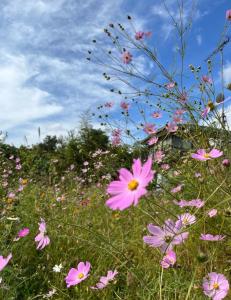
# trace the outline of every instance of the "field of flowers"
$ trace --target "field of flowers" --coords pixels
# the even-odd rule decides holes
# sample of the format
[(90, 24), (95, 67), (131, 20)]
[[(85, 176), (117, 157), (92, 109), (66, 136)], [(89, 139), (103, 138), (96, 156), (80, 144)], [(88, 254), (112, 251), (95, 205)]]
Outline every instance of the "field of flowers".
[[(111, 89), (123, 98), (120, 105), (122, 119), (116, 119), (110, 113), (114, 102), (103, 103), (94, 115), (101, 119), (102, 125), (109, 124), (112, 133), (110, 146), (87, 153), (88, 158), (77, 165), (75, 156), (67, 168), (62, 166), (69, 158), (70, 148), (84, 156), (83, 148), (73, 148), (73, 143), (63, 150), (48, 150), (46, 173), (44, 160), (40, 163), (40, 154), (32, 158), (32, 150), (28, 148), (15, 149), (7, 148), (2, 140), (0, 147), (0, 208), (1, 227), (0, 254), (0, 299), (12, 300), (53, 299), (76, 299), (169, 300), (231, 299), (229, 288), (231, 276), (231, 153), (230, 140), (231, 134), (225, 118), (225, 103), (230, 100), (230, 83), (217, 94), (213, 78), (213, 65), (210, 59), (206, 62), (206, 69), (190, 65), (188, 69), (194, 80), (191, 88), (184, 83), (183, 73), (176, 78), (163, 67), (155, 52), (151, 51), (145, 43), (151, 36), (151, 31), (136, 31), (130, 16), (127, 17), (135, 34), (120, 25), (109, 24), (105, 31), (119, 55), (112, 51), (108, 52), (104, 61), (93, 50), (89, 50), (88, 60), (103, 66), (111, 66), (104, 76), (107, 81), (119, 76), (125, 76), (126, 80), (119, 79), (128, 85), (130, 98), (120, 90)], [(159, 127), (154, 123), (167, 113), (168, 117), (163, 141), (171, 135), (177, 135), (191, 143), (192, 147), (186, 151), (175, 151), (157, 148)], [(136, 60), (137, 51), (141, 52), (159, 68), (165, 81), (158, 83), (137, 71)], [(135, 88), (133, 92), (128, 78), (134, 78), (146, 83), (144, 90)], [(126, 154), (121, 146), (125, 135), (137, 142), (127, 146)], [(180, 37), (184, 37), (186, 25), (176, 22)], [(226, 14), (225, 33), (230, 28), (231, 9)], [(137, 138), (144, 139), (140, 132), (145, 133), (146, 143), (138, 147)], [(152, 95), (160, 100), (156, 106), (152, 104)], [(180, 53), (183, 61), (185, 48), (182, 42)], [(193, 127), (193, 131), (184, 129), (187, 124)], [(139, 111), (140, 121), (133, 110)], [(117, 159), (119, 151), (124, 154)]]

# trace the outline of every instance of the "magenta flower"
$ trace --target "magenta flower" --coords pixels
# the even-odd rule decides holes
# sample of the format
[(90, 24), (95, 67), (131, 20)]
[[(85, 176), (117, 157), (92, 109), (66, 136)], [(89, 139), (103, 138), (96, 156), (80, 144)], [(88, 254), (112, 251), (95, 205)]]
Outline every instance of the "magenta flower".
[(217, 158), (223, 155), (223, 152), (217, 149), (212, 149), (208, 154), (205, 149), (200, 149), (196, 151), (198, 152), (196, 153), (194, 153), (190, 156), (193, 158), (201, 161), (205, 161), (209, 160), (213, 158)]
[(150, 32), (146, 32), (138, 31), (137, 33), (136, 31), (135, 38), (136, 40), (140, 40), (144, 38), (145, 37), (150, 37), (152, 33), (149, 31)]
[(150, 224), (147, 226), (148, 230), (151, 234), (150, 236), (144, 236), (143, 239), (144, 242), (152, 247), (159, 248), (162, 252), (166, 252), (168, 250), (172, 250), (172, 249), (174, 245), (178, 245), (184, 242), (184, 240), (188, 238), (188, 232), (186, 232), (180, 233), (181, 225), (179, 222), (175, 222), (168, 218), (162, 228), (161, 227)]
[(154, 136), (155, 137), (150, 138), (147, 143), (148, 143), (149, 147), (150, 146), (157, 143), (158, 141), (158, 137)]
[(219, 235), (205, 234), (201, 234), (200, 239), (206, 241), (220, 241), (224, 239), (225, 237), (226, 236)]
[(174, 265), (176, 261), (176, 254), (173, 250), (169, 250), (163, 258), (161, 262), (161, 266), (166, 269), (169, 268), (169, 267)]
[(100, 281), (97, 283), (95, 287), (91, 287), (91, 289), (102, 289), (106, 287), (109, 283), (109, 282), (114, 280), (115, 276), (119, 273), (115, 270), (114, 272), (110, 270), (107, 272), (107, 276), (104, 276), (100, 277)]
[(190, 214), (191, 213), (187, 213), (183, 214), (179, 216), (178, 217), (178, 222), (181, 222), (182, 226), (182, 227), (186, 227), (186, 226), (194, 224), (196, 222), (196, 218), (195, 216)]
[(65, 279), (67, 286), (68, 289), (71, 286), (77, 285), (78, 284), (87, 278), (89, 276), (88, 272), (89, 273), (91, 266), (91, 264), (87, 261), (86, 263), (82, 262), (79, 263), (77, 267), (78, 268), (71, 268), (68, 274)]
[(114, 104), (113, 102), (107, 102), (103, 105), (107, 108), (112, 108)]
[(200, 199), (194, 199), (190, 201), (182, 200), (178, 201), (180, 202), (174, 201), (174, 205), (175, 204), (182, 208), (185, 207), (193, 207), (200, 208), (204, 206), (205, 202)]
[(214, 272), (210, 272), (203, 280), (203, 288), (204, 294), (213, 300), (220, 300), (225, 298), (228, 293), (229, 289), (229, 283), (225, 276), (223, 274), (219, 274)]
[(45, 247), (50, 244), (50, 239), (46, 234), (46, 225), (45, 221), (41, 218), (41, 222), (37, 224), (39, 224), (39, 234), (35, 237), (35, 241), (37, 244), (37, 248), (35, 249), (40, 250), (41, 250)]
[(133, 173), (124, 168), (120, 169), (119, 174), (119, 180), (111, 182), (107, 188), (107, 192), (113, 196), (106, 201), (107, 206), (114, 210), (118, 209), (123, 210), (129, 207), (133, 204), (134, 206), (138, 204), (140, 198), (147, 193), (146, 186), (153, 180), (154, 172), (151, 170), (152, 166), (152, 160), (150, 157), (142, 166), (140, 158), (133, 161), (132, 169)]
[(230, 160), (229, 159), (225, 159), (222, 161), (222, 165), (226, 167), (229, 167), (230, 165)]
[(2, 271), (8, 263), (11, 258), (12, 258), (12, 254), (10, 254), (5, 258), (2, 256), (0, 256), (0, 271)]
[(123, 52), (122, 56), (122, 60), (124, 64), (129, 64), (132, 60), (132, 54), (130, 52), (126, 51), (124, 52)]
[(24, 228), (22, 229), (18, 232), (17, 237), (20, 238), (24, 237), (28, 235), (30, 231), (29, 228)]
[(145, 133), (150, 134), (155, 134), (156, 133), (156, 129), (154, 124), (146, 123), (143, 130), (144, 130)]
[(231, 9), (230, 9), (226, 11), (226, 19), (229, 21), (231, 21)]
[(217, 209), (212, 209), (208, 212), (208, 216), (211, 218), (217, 215)]

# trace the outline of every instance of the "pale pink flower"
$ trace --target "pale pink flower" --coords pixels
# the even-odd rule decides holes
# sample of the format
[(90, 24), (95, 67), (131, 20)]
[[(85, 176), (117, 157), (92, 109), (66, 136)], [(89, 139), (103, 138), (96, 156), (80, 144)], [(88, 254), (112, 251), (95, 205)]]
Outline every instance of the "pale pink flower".
[(206, 241), (220, 241), (224, 239), (226, 237), (223, 235), (219, 235), (205, 234), (201, 234), (200, 239)]
[(44, 219), (41, 218), (41, 222), (37, 224), (39, 224), (39, 234), (35, 237), (35, 241), (37, 244), (37, 248), (35, 249), (40, 250), (41, 250), (45, 247), (50, 244), (50, 239), (46, 234), (46, 224), (44, 220)]
[(208, 216), (211, 218), (217, 215), (217, 209), (212, 209), (208, 212)]
[(12, 155), (8, 158), (11, 160), (15, 159), (14, 158), (14, 155)]
[(228, 293), (229, 289), (229, 283), (225, 276), (223, 274), (219, 274), (214, 272), (210, 273), (203, 279), (203, 290), (204, 294), (213, 300), (221, 300), (225, 298)]
[(10, 254), (5, 258), (2, 256), (0, 256), (0, 271), (2, 271), (8, 263), (11, 258), (12, 258), (12, 254)]
[(132, 54), (130, 52), (126, 51), (124, 52), (123, 52), (122, 56), (122, 60), (124, 64), (129, 64), (132, 60)]
[(172, 250), (172, 249), (174, 245), (178, 245), (184, 242), (184, 240), (188, 238), (188, 232), (182, 232), (181, 234), (180, 230), (182, 226), (177, 221), (176, 223), (170, 219), (167, 219), (164, 224), (163, 227), (156, 226), (152, 224), (147, 225), (148, 231), (152, 234), (149, 236), (145, 236), (143, 237), (143, 241), (147, 244), (152, 247), (159, 248), (162, 252), (166, 252), (168, 250)]
[(175, 83), (174, 82), (170, 82), (166, 84), (166, 88), (169, 89), (171, 89), (175, 87)]
[(109, 270), (107, 273), (107, 276), (104, 276), (100, 277), (100, 281), (96, 284), (96, 286), (90, 288), (93, 289), (102, 289), (106, 287), (109, 283), (109, 282), (114, 280), (115, 276), (119, 273), (116, 270), (114, 271)]
[(185, 207), (193, 207), (200, 208), (204, 206), (205, 202), (200, 199), (194, 199), (190, 201), (182, 200), (178, 201), (180, 202), (174, 201), (174, 205), (175, 204), (182, 208)]
[(162, 114), (160, 112), (156, 111), (154, 112), (150, 115), (154, 118), (158, 119), (162, 117)]
[(194, 153), (190, 156), (193, 158), (201, 161), (205, 161), (209, 160), (213, 158), (217, 158), (223, 155), (223, 152), (217, 149), (212, 149), (208, 154), (205, 149), (200, 149), (196, 151), (198, 152), (196, 153)]
[(180, 184), (175, 187), (171, 189), (171, 193), (175, 194), (176, 193), (180, 192), (182, 190), (183, 184)]
[(179, 109), (177, 110), (176, 110), (174, 114), (177, 115), (183, 115), (186, 111), (183, 109)]
[(15, 193), (11, 192), (7, 195), (9, 197), (7, 198), (14, 199), (16, 197)]
[(174, 122), (168, 122), (166, 126), (166, 128), (169, 133), (173, 133), (177, 131), (178, 129), (178, 127), (176, 123)]
[(161, 164), (162, 171), (163, 170), (165, 170), (166, 171), (170, 169), (170, 165), (166, 163), (165, 164)]
[(171, 266), (173, 266), (176, 262), (176, 254), (173, 250), (169, 250), (163, 258), (161, 262), (161, 266), (166, 269), (170, 267)]
[(107, 200), (106, 203), (107, 206), (114, 210), (118, 209), (123, 210), (129, 207), (133, 204), (135, 207), (138, 203), (140, 198), (147, 193), (146, 186), (153, 180), (154, 172), (151, 170), (152, 166), (152, 159), (150, 158), (142, 165), (140, 159), (134, 160), (132, 167), (132, 173), (125, 168), (119, 169), (119, 180), (110, 183), (107, 189), (107, 193), (113, 196)]
[(15, 168), (17, 169), (15, 170), (20, 170), (22, 168), (21, 164), (17, 164)]
[(150, 146), (157, 143), (158, 141), (158, 137), (154, 136), (155, 137), (150, 138), (147, 143), (148, 143), (149, 147)]
[(155, 152), (154, 155), (154, 161), (159, 163), (162, 162), (162, 161), (165, 156), (166, 155), (162, 152), (164, 151), (159, 150)]
[(198, 178), (202, 176), (201, 173), (197, 172), (196, 171), (194, 175), (197, 179)]
[(230, 9), (226, 11), (226, 19), (229, 21), (231, 21), (231, 9)]
[(183, 122), (183, 118), (181, 116), (177, 115), (176, 115), (172, 117), (174, 118), (173, 119), (174, 123), (179, 124)]
[(144, 125), (144, 129), (143, 129), (145, 133), (150, 134), (155, 134), (156, 133), (156, 129), (154, 124), (147, 123)]
[(205, 75), (202, 76), (202, 81), (205, 83), (212, 84), (213, 82), (211, 78)]
[(179, 216), (178, 217), (178, 221), (181, 222), (182, 226), (182, 228), (187, 226), (190, 225), (194, 224), (196, 222), (196, 218), (195, 216), (190, 214), (191, 213), (185, 213)]
[(90, 262), (87, 261), (86, 263), (82, 262), (79, 263), (77, 267), (78, 268), (71, 268), (68, 274), (65, 279), (67, 286), (68, 289), (70, 286), (74, 286), (78, 284), (84, 280), (89, 276), (89, 273), (91, 266)]

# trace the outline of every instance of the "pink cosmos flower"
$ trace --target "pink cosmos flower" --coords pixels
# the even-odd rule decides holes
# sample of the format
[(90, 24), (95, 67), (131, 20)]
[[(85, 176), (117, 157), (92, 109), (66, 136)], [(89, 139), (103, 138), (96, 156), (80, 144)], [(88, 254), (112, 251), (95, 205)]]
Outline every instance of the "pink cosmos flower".
[(151, 115), (152, 117), (157, 119), (162, 117), (162, 114), (160, 112), (156, 111), (157, 112), (153, 112)]
[(91, 266), (91, 264), (87, 261), (86, 263), (82, 262), (79, 263), (77, 267), (78, 268), (71, 268), (68, 274), (65, 279), (67, 286), (68, 289), (70, 286), (74, 286), (78, 284), (87, 278), (89, 276), (88, 272), (89, 273)]
[(229, 167), (230, 165), (230, 160), (229, 159), (225, 159), (222, 161), (222, 165), (226, 167)]
[(217, 149), (212, 149), (208, 154), (205, 149), (200, 149), (196, 151), (198, 152), (196, 153), (194, 153), (190, 156), (193, 158), (201, 161), (205, 161), (209, 160), (213, 158), (217, 158), (223, 155), (223, 152)]
[(11, 192), (7, 195), (8, 198), (13, 199), (16, 197), (15, 193)]
[(41, 250), (45, 247), (50, 244), (50, 239), (46, 234), (45, 236), (46, 232), (46, 225), (45, 221), (41, 218), (41, 222), (37, 224), (39, 224), (39, 234), (35, 237), (35, 241), (37, 244), (37, 248), (35, 249), (40, 250)]
[(22, 168), (21, 164), (17, 164), (15, 168), (16, 170), (20, 170)]
[(175, 83), (174, 82), (170, 82), (166, 84), (166, 88), (169, 89), (171, 89), (175, 87)]
[(162, 170), (165, 170), (166, 171), (170, 169), (170, 165), (168, 164), (162, 164), (161, 166)]
[(197, 179), (198, 178), (202, 176), (201, 173), (197, 172), (196, 171), (194, 175)]
[(148, 143), (149, 147), (150, 146), (157, 143), (158, 141), (158, 137), (154, 136), (155, 137), (150, 138), (147, 143)]
[(229, 289), (229, 283), (225, 276), (222, 274), (211, 272), (203, 279), (203, 290), (204, 294), (213, 300), (220, 300), (225, 298), (228, 293)]
[(195, 216), (190, 214), (191, 213), (187, 213), (183, 214), (179, 216), (178, 217), (178, 221), (181, 222), (182, 226), (182, 227), (186, 227), (186, 226), (194, 224), (196, 222), (196, 218)]
[(174, 117), (173, 115), (173, 120), (175, 124), (179, 124), (183, 122), (183, 118), (181, 116), (177, 115), (175, 115)]
[(200, 199), (194, 199), (190, 201), (182, 200), (178, 201), (180, 202), (175, 201), (173, 202), (177, 205), (182, 208), (185, 207), (193, 207), (200, 208), (204, 206), (205, 202)]
[(101, 289), (105, 288), (108, 285), (110, 281), (113, 281), (115, 277), (118, 273), (116, 270), (114, 271), (109, 270), (107, 273), (107, 276), (104, 276), (100, 277), (100, 281), (97, 283), (95, 287), (91, 287), (91, 289)]
[(180, 103), (185, 103), (187, 101), (188, 97), (187, 93), (185, 92), (183, 92), (183, 94), (182, 92), (178, 98), (178, 101), (182, 102)]
[(201, 234), (200, 239), (206, 241), (220, 241), (224, 239), (226, 237), (222, 235), (203, 234)]
[(127, 111), (129, 108), (129, 104), (127, 102), (123, 101), (120, 103), (120, 107), (124, 110)]
[(217, 209), (212, 209), (208, 212), (208, 216), (211, 218), (217, 215)]
[(174, 245), (178, 245), (184, 242), (184, 240), (188, 238), (188, 232), (186, 232), (180, 233), (181, 225), (182, 224), (176, 223), (170, 219), (167, 219), (163, 227), (156, 226), (152, 224), (147, 225), (148, 230), (151, 234), (151, 236), (144, 236), (143, 239), (144, 242), (152, 247), (159, 248), (162, 252), (166, 252), (168, 250), (172, 250), (172, 249)]
[(113, 102), (107, 102), (103, 105), (107, 108), (112, 108), (114, 104)]
[(11, 258), (12, 258), (12, 254), (10, 254), (5, 258), (2, 256), (0, 256), (0, 271), (2, 271), (8, 263)]
[(165, 153), (164, 155), (163, 151), (159, 150), (155, 152), (154, 155), (154, 161), (159, 163), (163, 161), (161, 160), (165, 157)]
[(29, 228), (24, 228), (22, 229), (18, 232), (17, 237), (20, 238), (24, 237), (28, 235), (30, 231)]
[(175, 187), (171, 189), (171, 193), (175, 194), (176, 193), (180, 192), (182, 190), (183, 184), (180, 184)]
[(179, 109), (177, 110), (176, 110), (174, 114), (177, 115), (183, 115), (186, 111), (183, 109)]
[(138, 31), (137, 33), (136, 31), (135, 38), (136, 40), (140, 40), (144, 38), (145, 37), (150, 37), (152, 33), (149, 31), (150, 32), (146, 32)]
[(144, 125), (144, 129), (143, 129), (145, 133), (150, 134), (155, 134), (156, 133), (156, 129), (154, 124), (147, 123)]
[(173, 133), (177, 131), (178, 129), (178, 127), (176, 123), (174, 122), (169, 122), (168, 124), (167, 122), (166, 128), (169, 133)]
[(123, 52), (122, 56), (122, 60), (124, 64), (129, 64), (132, 60), (132, 54), (130, 52), (126, 51), (124, 52)]
[(202, 81), (205, 83), (212, 84), (213, 83), (212, 79), (205, 75), (202, 76)]
[(226, 13), (226, 19), (229, 21), (231, 21), (231, 9), (229, 10), (227, 10)]
[(147, 193), (146, 186), (153, 180), (154, 172), (151, 170), (152, 166), (152, 159), (150, 158), (142, 165), (140, 159), (134, 160), (132, 167), (132, 173), (124, 168), (120, 169), (119, 174), (119, 180), (111, 182), (107, 188), (107, 192), (113, 196), (107, 200), (106, 203), (107, 206), (114, 210), (118, 209), (123, 210), (129, 207), (133, 204), (135, 207), (138, 203), (140, 198)]
[(120, 129), (114, 129), (112, 132), (112, 144), (113, 146), (117, 146), (121, 144), (121, 133), (122, 133)]
[(161, 262), (161, 266), (166, 269), (169, 268), (169, 267), (174, 265), (176, 261), (176, 254), (173, 250), (169, 250), (163, 258)]

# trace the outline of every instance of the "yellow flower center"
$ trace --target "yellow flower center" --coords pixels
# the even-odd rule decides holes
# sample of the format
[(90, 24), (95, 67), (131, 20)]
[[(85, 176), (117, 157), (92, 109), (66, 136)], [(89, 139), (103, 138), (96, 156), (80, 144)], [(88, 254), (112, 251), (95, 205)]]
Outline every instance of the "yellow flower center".
[(187, 225), (189, 222), (187, 218), (183, 218), (182, 223), (185, 225)]
[(210, 158), (210, 155), (207, 153), (206, 152), (203, 156), (206, 158)]
[(78, 279), (82, 279), (84, 276), (84, 274), (82, 273), (80, 273), (77, 275)]
[(218, 288), (219, 290), (219, 284), (218, 283), (214, 283), (213, 286), (213, 288), (217, 290)]
[(215, 107), (213, 103), (212, 102), (208, 102), (208, 108), (209, 106), (210, 110), (213, 110)]
[(137, 189), (137, 188), (139, 184), (137, 180), (133, 179), (128, 183), (128, 189), (132, 191)]

